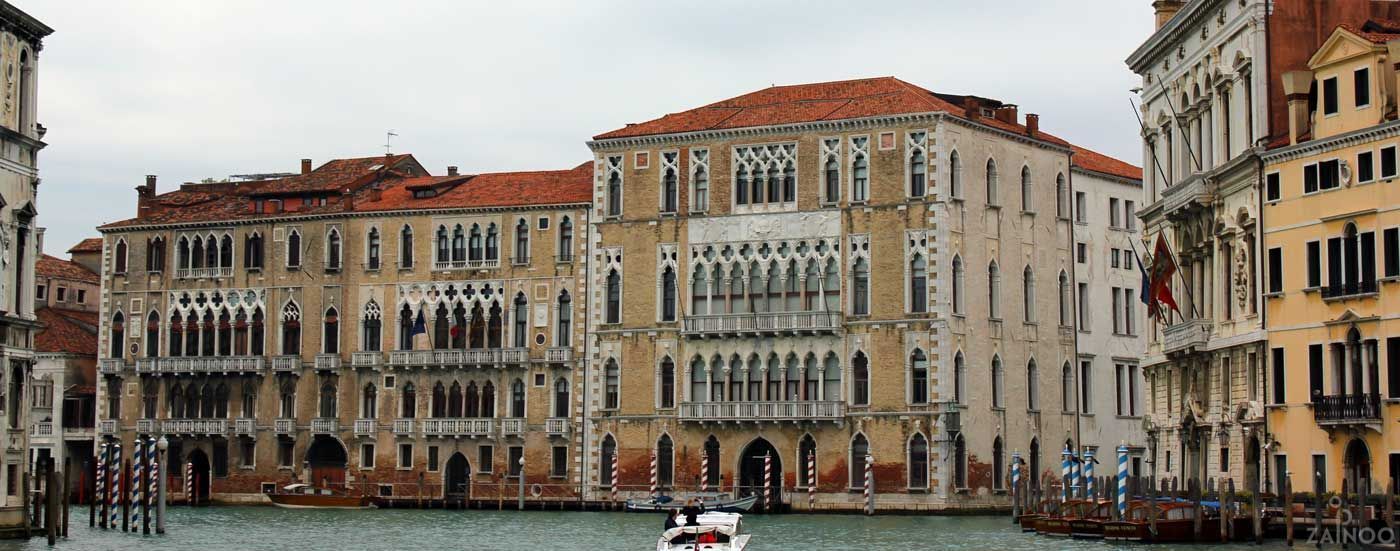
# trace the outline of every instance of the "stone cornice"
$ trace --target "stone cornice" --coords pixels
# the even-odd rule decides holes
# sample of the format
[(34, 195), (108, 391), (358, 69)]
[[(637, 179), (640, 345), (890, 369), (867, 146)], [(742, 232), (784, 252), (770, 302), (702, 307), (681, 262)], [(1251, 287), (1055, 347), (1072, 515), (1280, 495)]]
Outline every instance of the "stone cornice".
[(1312, 155), (1393, 137), (1400, 136), (1400, 119), (1341, 134), (1322, 139), (1308, 141), (1268, 151), (1263, 154), (1264, 161), (1269, 164), (1280, 163)]
[(42, 39), (53, 33), (53, 29), (32, 16), (26, 13), (8, 2), (0, 0), (0, 29), (13, 32), (32, 44), (36, 53), (42, 49)]
[(512, 212), (517, 211), (562, 210), (576, 208), (591, 209), (591, 203), (562, 203), (538, 205), (464, 208), (418, 209), (404, 209), (380, 211), (362, 211), (312, 214), (308, 215), (230, 220), (229, 219), (179, 223), (138, 224), (119, 226), (98, 226), (99, 233), (108, 234), (155, 230), (167, 230), (223, 228), (271, 223), (287, 223), (320, 220), (361, 218), (378, 218), (403, 216)]
[(1129, 68), (1140, 75), (1164, 53), (1171, 53), (1163, 50), (1164, 47), (1177, 43), (1183, 36), (1197, 28), (1197, 23), (1213, 11), (1206, 9), (1229, 0), (1192, 0), (1133, 52), (1125, 61)]

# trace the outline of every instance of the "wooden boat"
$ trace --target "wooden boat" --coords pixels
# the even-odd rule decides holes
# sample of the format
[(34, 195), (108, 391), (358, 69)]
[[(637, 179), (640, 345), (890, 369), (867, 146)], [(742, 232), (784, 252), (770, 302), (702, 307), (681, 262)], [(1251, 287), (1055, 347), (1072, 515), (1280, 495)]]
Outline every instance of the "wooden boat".
[(340, 509), (365, 509), (375, 507), (373, 499), (367, 496), (361, 496), (351, 495), (326, 488), (318, 488), (305, 484), (298, 483), (283, 487), (281, 491), (267, 495), (274, 505), (285, 508), (317, 508)]
[(1148, 511), (1154, 504), (1146, 500), (1133, 500), (1129, 502), (1123, 520), (1112, 520), (1103, 522), (1103, 539), (1110, 541), (1146, 542), (1151, 540)]
[(1060, 504), (1059, 500), (1044, 499), (1037, 504), (1034, 511), (1021, 514), (1018, 518), (1017, 521), (1021, 528), (1022, 532), (1035, 532), (1037, 528), (1037, 521), (1048, 516), (1057, 515), (1059, 510)]
[(697, 516), (696, 525), (676, 527), (666, 530), (659, 539), (656, 546), (656, 551), (742, 551), (746, 549), (751, 536), (743, 532), (742, 515), (738, 513), (709, 512)]
[[(1195, 504), (1183, 501), (1159, 503), (1158, 519), (1156, 523), (1157, 532), (1147, 541), (1172, 543), (1187, 542), (1195, 542)], [(1218, 541), (1220, 522), (1217, 508), (1202, 505), (1201, 533), (1203, 541)]]
[(689, 494), (683, 498), (663, 495), (652, 498), (627, 500), (625, 504), (625, 510), (629, 512), (657, 512), (683, 509), (690, 499), (697, 499), (706, 511), (712, 511), (730, 513), (741, 513), (750, 511), (758, 498), (758, 494), (737, 498), (732, 498), (726, 493), (709, 492), (703, 493)]
[(1082, 500), (1072, 500), (1061, 503), (1058, 514), (1048, 514), (1036, 520), (1036, 534), (1057, 537), (1067, 537), (1071, 536), (1070, 522), (1078, 518), (1080, 506), (1086, 502)]
[(1111, 517), (1112, 502), (1105, 500), (1096, 500), (1081, 502), (1074, 517), (1069, 522), (1071, 538), (1079, 538), (1098, 539), (1104, 537), (1104, 525)]

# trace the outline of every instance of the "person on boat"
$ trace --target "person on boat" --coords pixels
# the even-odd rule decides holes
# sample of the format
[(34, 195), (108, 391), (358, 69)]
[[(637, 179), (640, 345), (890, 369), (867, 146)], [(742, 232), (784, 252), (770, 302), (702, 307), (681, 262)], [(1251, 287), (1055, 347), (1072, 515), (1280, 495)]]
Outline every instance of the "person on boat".
[(698, 526), (697, 516), (703, 512), (703, 507), (699, 506), (694, 498), (690, 498), (687, 502), (686, 506), (681, 510), (681, 514), (685, 515), (686, 521), (686, 526)]
[(664, 530), (669, 530), (679, 526), (677, 519), (679, 511), (675, 509), (671, 509), (666, 512), (666, 519), (664, 525)]

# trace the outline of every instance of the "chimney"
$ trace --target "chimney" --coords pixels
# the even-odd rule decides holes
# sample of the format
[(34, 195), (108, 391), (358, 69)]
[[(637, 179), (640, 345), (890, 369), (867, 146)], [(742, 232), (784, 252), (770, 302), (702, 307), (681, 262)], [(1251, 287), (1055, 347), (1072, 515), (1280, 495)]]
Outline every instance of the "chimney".
[(138, 195), (138, 207), (137, 218), (148, 215), (153, 206), (152, 203), (156, 194), (156, 189), (157, 175), (146, 175), (145, 184), (137, 187)]
[(300, 160), (301, 164), (301, 174), (307, 174), (311, 172), (312, 168), (312, 159), (308, 158), (304, 158)]
[(458, 168), (457, 166), (447, 166), (447, 176), (455, 176), (459, 175)]
[(1160, 29), (1176, 15), (1181, 9), (1185, 3), (1183, 0), (1154, 0), (1152, 4), (1156, 17), (1156, 28)]
[(980, 100), (974, 97), (968, 96), (963, 98), (964, 117), (975, 122), (981, 115), (981, 107)]
[(1284, 93), (1287, 103), (1289, 143), (1296, 144), (1300, 135), (1307, 129), (1310, 123), (1309, 96), (1313, 79), (1313, 73), (1309, 71), (1298, 70), (1285, 72), (1282, 76)]
[(348, 212), (354, 210), (354, 194), (352, 190), (348, 188), (346, 188), (341, 191), (341, 203), (343, 210)]
[(1025, 126), (1027, 130), (1027, 135), (1034, 136), (1039, 132), (1039, 114), (1029, 113), (1025, 115)]
[(994, 110), (993, 114), (995, 119), (1008, 124), (1017, 124), (1018, 120), (1018, 109), (1016, 105), (1010, 104), (1006, 104)]
[(382, 189), (377, 185), (372, 185), (369, 189), (368, 201), (372, 202), (376, 202), (382, 199)]

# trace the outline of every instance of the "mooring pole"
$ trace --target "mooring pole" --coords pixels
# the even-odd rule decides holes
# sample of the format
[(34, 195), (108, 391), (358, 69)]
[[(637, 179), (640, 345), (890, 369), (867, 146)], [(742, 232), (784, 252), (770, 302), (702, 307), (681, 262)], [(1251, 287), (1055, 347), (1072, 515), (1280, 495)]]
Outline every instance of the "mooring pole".
[(167, 482), (168, 476), (161, 467), (165, 465), (166, 461), (166, 455), (169, 443), (165, 437), (161, 436), (157, 442), (158, 456), (157, 504), (156, 517), (156, 534), (165, 534), (165, 517), (167, 497)]
[(68, 538), (69, 516), (69, 505), (71, 493), (70, 482), (70, 474), (71, 462), (70, 458), (64, 457), (64, 468), (61, 474), (62, 497), (61, 501), (62, 505), (61, 511), (62, 515), (61, 526), (61, 537)]
[(524, 510), (525, 498), (525, 460), (522, 450), (522, 455), (518, 462), (519, 469), (518, 492), (518, 510)]

